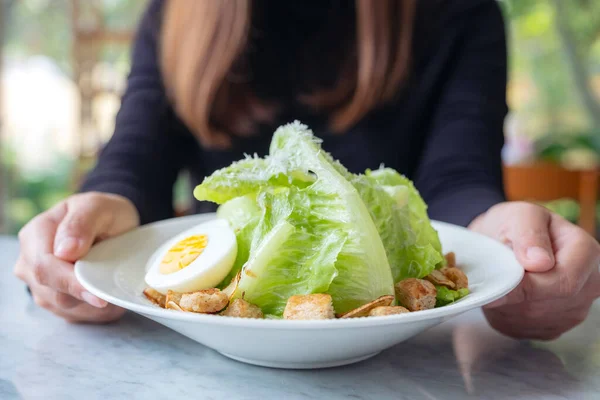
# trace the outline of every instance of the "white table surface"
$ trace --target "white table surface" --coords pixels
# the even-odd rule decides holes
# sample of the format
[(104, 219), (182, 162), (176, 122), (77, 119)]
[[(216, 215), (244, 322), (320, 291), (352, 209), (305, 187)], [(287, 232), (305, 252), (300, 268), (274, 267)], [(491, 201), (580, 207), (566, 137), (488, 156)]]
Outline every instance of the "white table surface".
[(370, 360), (350, 366), (316, 371), (293, 371), (269, 369), (245, 365), (228, 359), (144, 317), (128, 314), (118, 323), (104, 326), (72, 325), (35, 306), (21, 282), (12, 276), (12, 267), (17, 257), (18, 245), (14, 238), (0, 237), (0, 399), (182, 399), (187, 398), (210, 399), (413, 399), (600, 399), (600, 304), (596, 304), (587, 321), (558, 340), (548, 343), (519, 342), (501, 336), (487, 325), (480, 311), (470, 312), (391, 349)]

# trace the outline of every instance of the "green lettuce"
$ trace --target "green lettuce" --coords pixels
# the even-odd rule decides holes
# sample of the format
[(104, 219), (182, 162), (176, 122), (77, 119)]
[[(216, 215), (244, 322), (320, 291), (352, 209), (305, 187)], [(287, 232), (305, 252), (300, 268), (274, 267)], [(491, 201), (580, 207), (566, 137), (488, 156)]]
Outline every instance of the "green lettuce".
[(249, 257), (252, 240), (254, 236), (254, 232), (260, 220), (262, 210), (258, 207), (255, 195), (247, 195), (234, 198), (226, 202), (219, 207), (217, 211), (217, 217), (225, 219), (229, 222), (236, 235), (237, 247), (237, 254), (235, 262), (230, 272), (224, 279), (219, 286), (220, 290), (226, 287), (242, 268)]
[(248, 157), (216, 172), (204, 180), (194, 191), (195, 198), (220, 204), (218, 217), (227, 219), (236, 233), (238, 252), (234, 267), (219, 287), (224, 288), (239, 273), (240, 278), (233, 296), (241, 297), (261, 307), (264, 313), (272, 317), (280, 317), (289, 297), (296, 294), (327, 293), (332, 296), (336, 312), (343, 313), (384, 295), (394, 294), (393, 283), (409, 277), (423, 277), (443, 262), (440, 241), (428, 218), (426, 205), (410, 181), (392, 169), (383, 168), (363, 174), (353, 174), (321, 148), (321, 143), (306, 126), (296, 122), (279, 128), (274, 134), (267, 158)]
[[(340, 264), (338, 258), (346, 243), (347, 237), (346, 233), (338, 229), (328, 229), (329, 221), (321, 221), (320, 225), (312, 222), (314, 218), (308, 207), (298, 207), (297, 205), (320, 201), (309, 191), (303, 191), (293, 188), (286, 188), (279, 190), (262, 192), (258, 198), (258, 204), (264, 213), (255, 231), (250, 255), (245, 265), (234, 297), (242, 297), (248, 301), (261, 307), (266, 314), (281, 315), (288, 298), (295, 294), (318, 293), (330, 293), (338, 307), (343, 309), (346, 301), (344, 293), (337, 294), (331, 289), (331, 284), (339, 275)], [(357, 289), (364, 293), (360, 300), (372, 296), (367, 287)]]
[(305, 187), (311, 184), (315, 177), (304, 170), (297, 170), (276, 162), (269, 158), (263, 159), (256, 156), (252, 157), (248, 156), (244, 159), (236, 162), (231, 165), (215, 172), (194, 189), (194, 198), (206, 200), (221, 204), (237, 197), (258, 193), (261, 189), (276, 187), (288, 187), (292, 186)]
[(464, 297), (469, 293), (469, 289), (465, 288), (454, 290), (448, 288), (444, 286), (440, 286), (436, 285), (437, 292), (436, 297), (436, 307), (440, 307), (445, 306), (458, 300)]
[(444, 260), (438, 234), (432, 226), (427, 213), (427, 206), (410, 180), (401, 175), (395, 170), (388, 168), (381, 168), (374, 171), (367, 171), (365, 175), (357, 175), (350, 179), (360, 193), (371, 214), (385, 247), (395, 282), (412, 277), (421, 278), (427, 275)]
[[(268, 158), (248, 158), (216, 172), (195, 189), (194, 194), (198, 200), (207, 200), (222, 204), (241, 196), (254, 200), (261, 216), (251, 234), (237, 237), (249, 247), (248, 256), (239, 253), (236, 265), (242, 264), (242, 273), (234, 296), (242, 297), (262, 308), (265, 313), (278, 316), (282, 313), (288, 298), (294, 294), (328, 293), (332, 296), (336, 312), (343, 313), (383, 295), (394, 294), (393, 279), (384, 245), (369, 211), (356, 187), (347, 179), (351, 174), (321, 149), (320, 142), (307, 127), (296, 122), (282, 127), (275, 131)], [(220, 212), (226, 216), (230, 213)]]

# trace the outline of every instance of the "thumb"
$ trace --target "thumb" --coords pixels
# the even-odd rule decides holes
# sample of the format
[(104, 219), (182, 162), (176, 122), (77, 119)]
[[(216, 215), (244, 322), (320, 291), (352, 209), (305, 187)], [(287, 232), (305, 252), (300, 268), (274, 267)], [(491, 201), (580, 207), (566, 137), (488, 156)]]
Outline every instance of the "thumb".
[(509, 239), (518, 260), (527, 272), (544, 272), (553, 268), (555, 263), (554, 253), (549, 231), (549, 227), (551, 216), (548, 210), (538, 206), (526, 207), (519, 211), (520, 215), (514, 219), (515, 223), (510, 231), (510, 235)]
[(102, 212), (102, 208), (92, 203), (87, 205), (83, 202), (74, 202), (69, 204), (67, 214), (59, 224), (57, 230), (54, 243), (54, 252), (55, 256), (66, 261), (74, 262), (85, 255), (89, 250), (98, 236), (104, 233), (108, 224), (107, 213)]

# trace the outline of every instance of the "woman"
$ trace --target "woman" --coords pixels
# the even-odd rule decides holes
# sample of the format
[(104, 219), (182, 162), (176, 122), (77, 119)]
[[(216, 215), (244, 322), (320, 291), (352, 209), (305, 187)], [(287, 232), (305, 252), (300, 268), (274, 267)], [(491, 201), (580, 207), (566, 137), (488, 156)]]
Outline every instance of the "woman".
[(506, 113), (506, 51), (502, 16), (494, 0), (445, 1), (381, 0), (280, 2), (273, 0), (237, 0), (219, 1), (174, 0), (152, 2), (141, 23), (134, 48), (131, 73), (114, 134), (81, 191), (31, 221), (20, 233), (21, 253), (15, 273), (28, 284), (37, 304), (72, 322), (104, 322), (118, 319), (124, 312), (87, 293), (73, 276), (73, 262), (84, 255), (93, 243), (145, 223), (173, 216), (172, 187), (180, 170), (188, 170), (195, 185), (207, 175), (248, 153), (264, 154), (275, 126), (299, 118), (324, 139), (324, 147), (355, 173), (385, 163), (412, 178), (428, 204), (431, 218), (464, 225), (512, 246), (526, 273), (524, 281), (514, 292), (484, 309), (489, 322), (501, 332), (516, 337), (552, 339), (583, 321), (594, 299), (600, 296), (600, 248), (597, 242), (577, 227), (542, 208), (529, 204), (504, 202), (501, 174), (502, 123)]

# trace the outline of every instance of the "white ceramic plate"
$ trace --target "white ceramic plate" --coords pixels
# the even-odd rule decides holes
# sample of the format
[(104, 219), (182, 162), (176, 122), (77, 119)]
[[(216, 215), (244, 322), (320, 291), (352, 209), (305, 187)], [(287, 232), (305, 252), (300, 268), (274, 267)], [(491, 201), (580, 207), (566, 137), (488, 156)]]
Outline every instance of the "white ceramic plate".
[(500, 243), (462, 228), (444, 223), (433, 222), (439, 233), (445, 251), (454, 251), (459, 262), (469, 277), (471, 294), (453, 304), (440, 308), (400, 315), (339, 320), (297, 321), (244, 319), (189, 313), (162, 309), (152, 304), (143, 296), (145, 268), (148, 260), (160, 245), (182, 231), (214, 217), (214, 213), (164, 221), (148, 225), (94, 246), (87, 257), (76, 264), (75, 273), (82, 285), (91, 293), (111, 303), (143, 315), (225, 355), (239, 361), (263, 366), (283, 368), (320, 368), (348, 364), (366, 359), (452, 317), (500, 298), (518, 285), (523, 275), (523, 269), (517, 262), (511, 250)]

